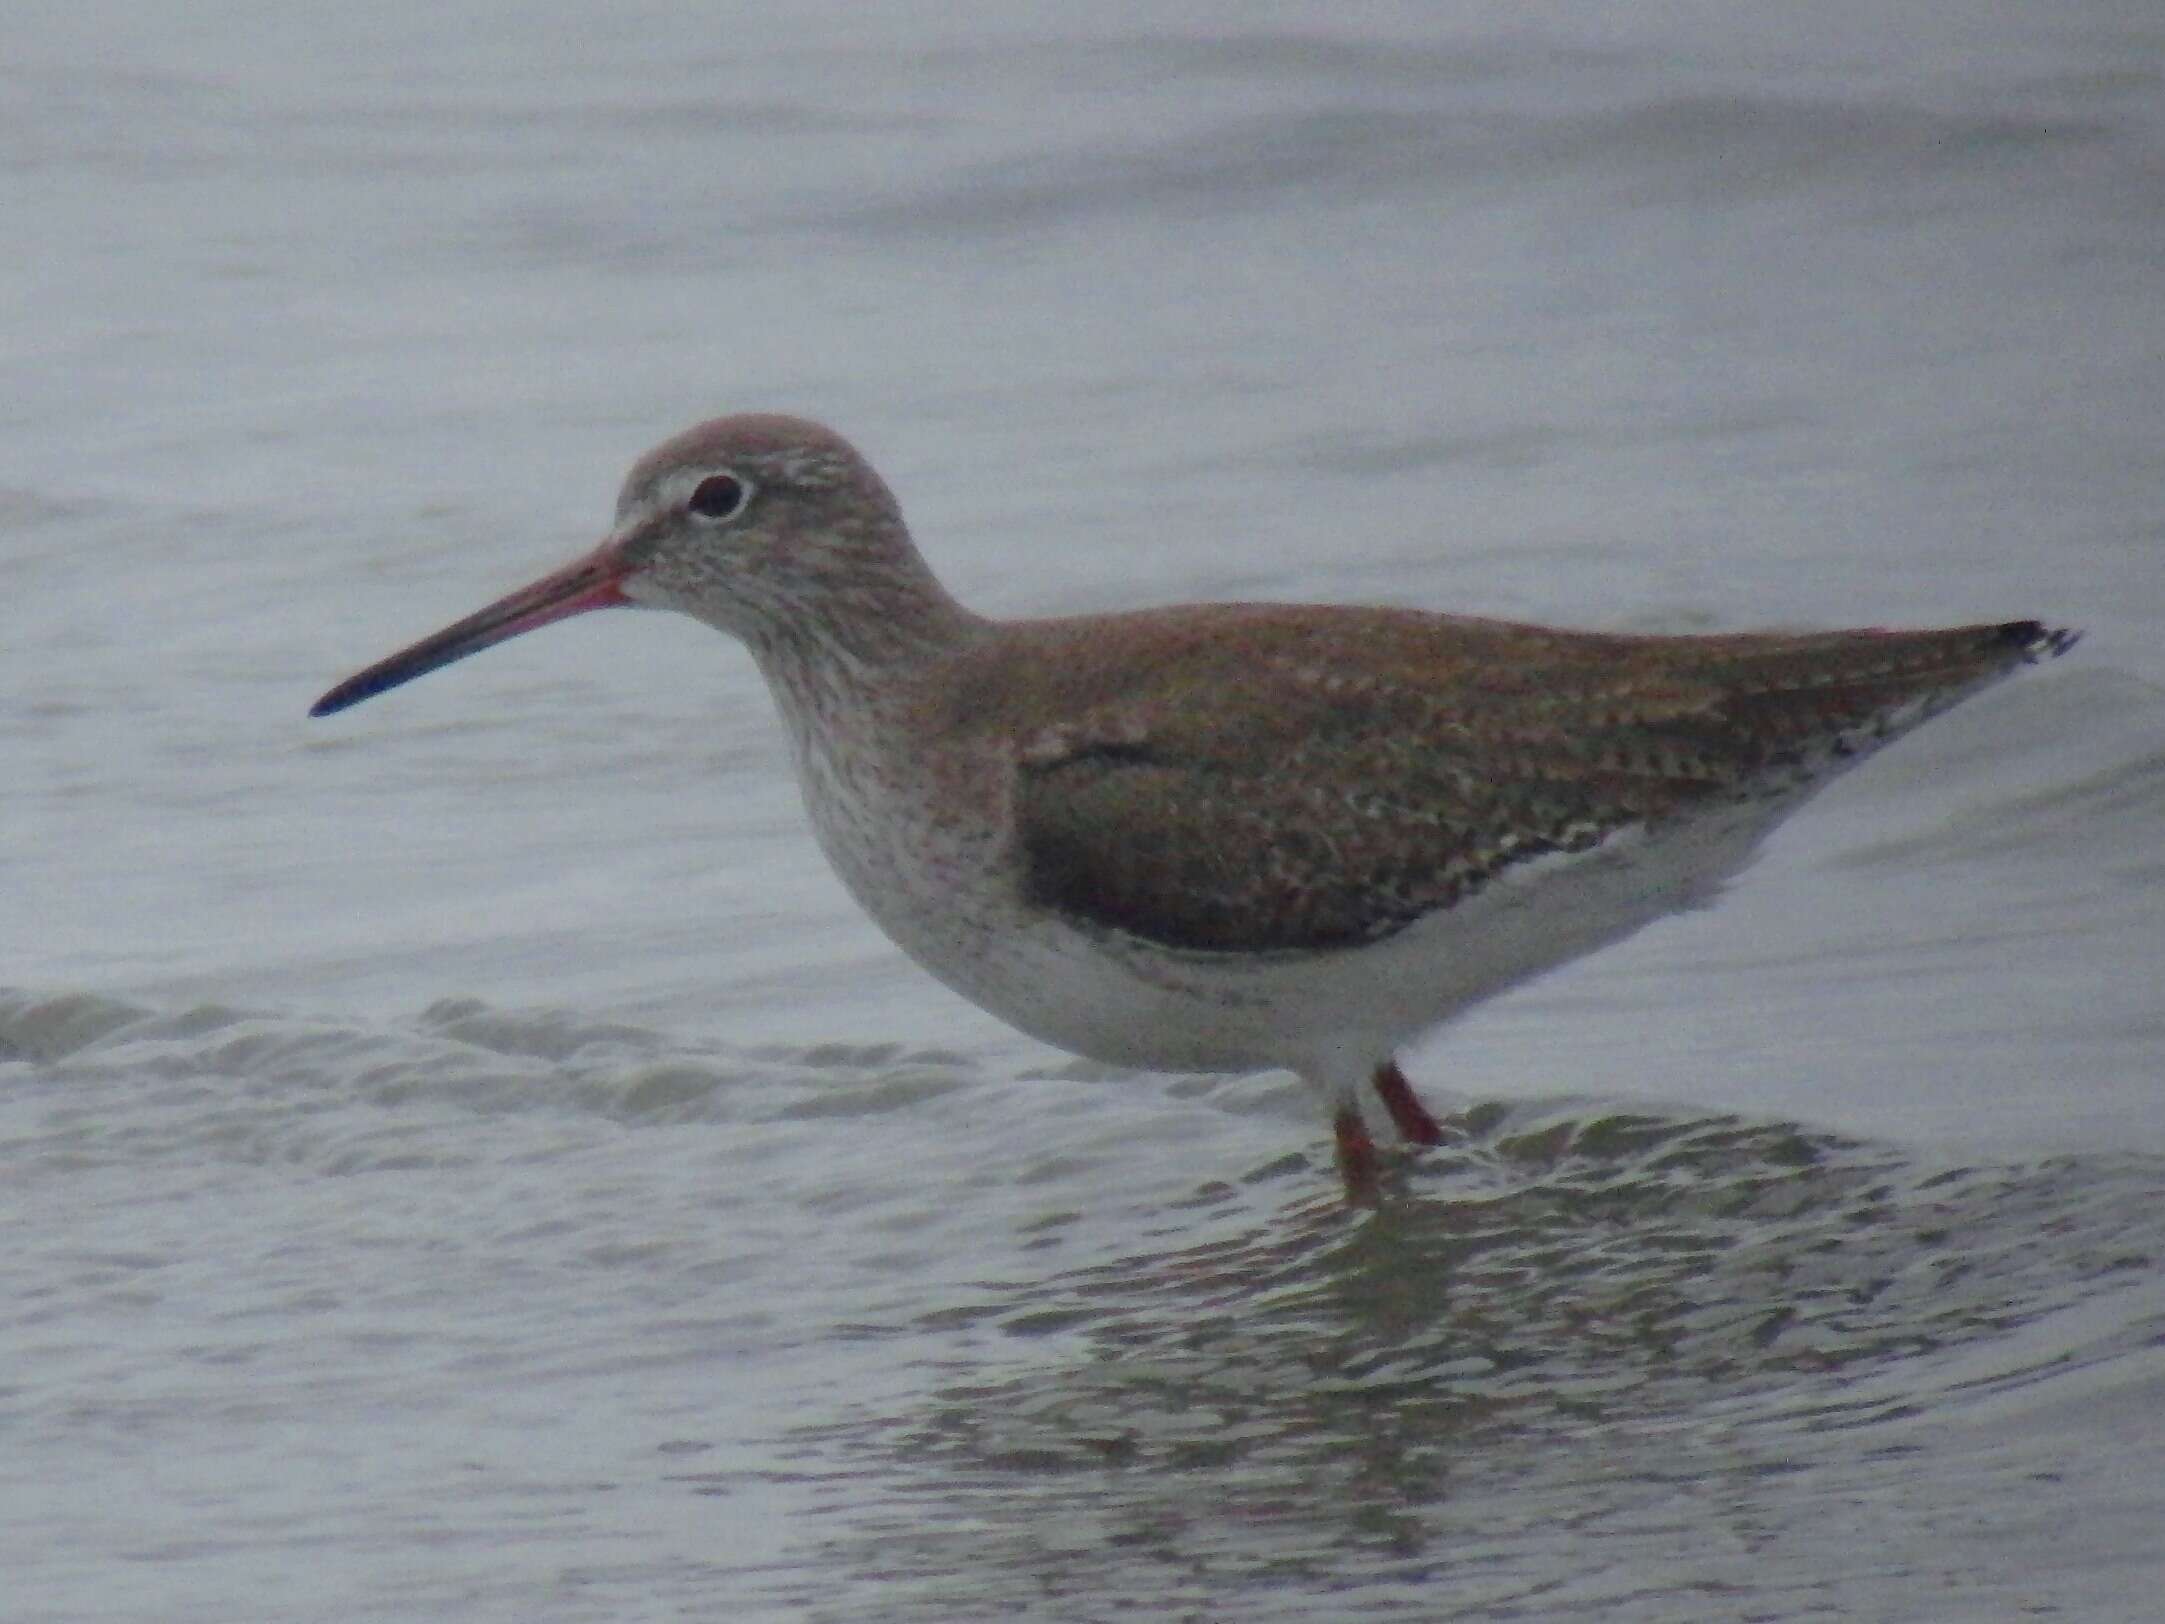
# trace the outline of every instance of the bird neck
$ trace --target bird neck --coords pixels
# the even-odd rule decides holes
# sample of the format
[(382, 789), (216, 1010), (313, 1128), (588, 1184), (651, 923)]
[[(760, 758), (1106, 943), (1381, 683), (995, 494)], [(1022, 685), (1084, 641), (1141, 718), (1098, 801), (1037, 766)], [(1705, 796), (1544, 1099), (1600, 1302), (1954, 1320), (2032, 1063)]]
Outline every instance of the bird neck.
[(993, 633), (993, 624), (960, 604), (912, 551), (875, 575), (860, 568), (845, 578), (824, 582), (816, 603), (795, 614), (766, 618), (743, 635), (779, 703), (795, 724), (833, 725), (844, 713), (886, 710), (913, 687), (916, 676)]

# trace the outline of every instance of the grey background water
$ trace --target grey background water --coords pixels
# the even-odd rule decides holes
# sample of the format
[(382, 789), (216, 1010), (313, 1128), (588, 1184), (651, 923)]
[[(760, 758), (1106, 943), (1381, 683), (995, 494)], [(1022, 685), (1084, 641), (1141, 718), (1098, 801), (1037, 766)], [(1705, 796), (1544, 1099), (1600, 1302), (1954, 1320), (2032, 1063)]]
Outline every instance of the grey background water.
[[(178, 7), (12, 2), (0, 27), (0, 762), (0, 1615), (12, 1620), (311, 1618), (2152, 1618), (2165, 1575), (2165, 1015), (2165, 495), (2165, 20), (2141, 3), (1269, 7)], [(2043, 612), (2089, 629), (2078, 655), (1955, 714), (1829, 793), (1721, 903), (1482, 1009), (1422, 1048), (1414, 1071), (1473, 1128), (1374, 1220), (1340, 1213), (1314, 1112), (1290, 1080), (1110, 1076), (1012, 1037), (898, 960), (819, 866), (750, 662), (695, 625), (621, 614), (548, 631), (327, 724), (301, 714), (328, 681), (590, 543), (630, 457), (692, 418), (751, 406), (810, 412), (855, 436), (898, 487), (935, 565), (977, 606), (1026, 613), (1225, 596), (1381, 600), (1623, 628), (1926, 622)]]

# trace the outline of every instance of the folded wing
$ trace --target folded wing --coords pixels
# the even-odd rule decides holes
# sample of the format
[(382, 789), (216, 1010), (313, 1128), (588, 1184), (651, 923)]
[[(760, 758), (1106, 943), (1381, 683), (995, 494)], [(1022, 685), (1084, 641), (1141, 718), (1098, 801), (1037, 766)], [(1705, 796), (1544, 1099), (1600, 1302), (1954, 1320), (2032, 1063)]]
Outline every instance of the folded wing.
[(1254, 608), (1215, 611), (1248, 618), (1241, 638), (1197, 637), (1192, 613), (1150, 638), (1151, 616), (1128, 617), (1117, 669), (1080, 643), (1062, 672), (1061, 726), (1017, 741), (1016, 807), (1026, 882), (1032, 898), (1078, 921), (1198, 951), (1326, 950), (1377, 940), (1461, 899), (1519, 863), (1596, 846), (1616, 833), (1712, 802), (1792, 795), (1999, 675), (2071, 640), (2032, 621), (1935, 631), (1643, 638), (1571, 633), (1401, 612)]

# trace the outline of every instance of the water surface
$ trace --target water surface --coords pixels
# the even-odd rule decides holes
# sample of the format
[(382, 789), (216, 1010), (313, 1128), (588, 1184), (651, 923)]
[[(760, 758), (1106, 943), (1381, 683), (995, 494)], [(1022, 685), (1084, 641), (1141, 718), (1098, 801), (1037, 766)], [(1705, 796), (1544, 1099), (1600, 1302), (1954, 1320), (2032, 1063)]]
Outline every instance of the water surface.
[[(2147, 1618), (2165, 1509), (2165, 1035), (2152, 968), (2165, 948), (2165, 509), (2160, 506), (2165, 35), (2148, 8), (2095, 0), (2033, 16), (1934, 7), (1390, 7), (1296, 25), (1225, 5), (1105, 7), (1055, 25), (1001, 8), (418, 8), (322, 17), (236, 3), (166, 9), (18, 6), (0, 79), (1, 318), (0, 638), (0, 1558), (13, 1618), (1737, 1618)], [(2044, 614), (2088, 629), (2079, 653), (1956, 712), (1830, 791), (1720, 903), (1469, 1014), (1411, 1061), (1466, 1138), (1406, 1166), (1381, 1216), (1340, 1211), (1315, 1109), (1291, 1080), (1114, 1075), (1014, 1037), (899, 960), (820, 866), (750, 661), (696, 625), (623, 614), (549, 630), (326, 723), (302, 714), (328, 682), (592, 543), (631, 457), (696, 416), (757, 406), (821, 416), (866, 447), (957, 593), (993, 613), (1042, 613), (1213, 597), (1375, 600), (1633, 629), (1915, 623)]]

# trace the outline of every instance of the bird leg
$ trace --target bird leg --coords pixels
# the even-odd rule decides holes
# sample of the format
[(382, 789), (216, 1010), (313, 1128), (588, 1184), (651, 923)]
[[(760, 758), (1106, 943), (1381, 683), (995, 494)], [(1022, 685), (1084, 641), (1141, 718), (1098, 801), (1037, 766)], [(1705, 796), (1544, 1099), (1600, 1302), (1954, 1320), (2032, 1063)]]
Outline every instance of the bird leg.
[(1368, 1133), (1356, 1108), (1350, 1104), (1339, 1107), (1333, 1119), (1338, 1167), (1342, 1177), (1348, 1203), (1355, 1206), (1376, 1207), (1381, 1203), (1379, 1154)]
[[(1388, 1059), (1375, 1070), (1374, 1086), (1399, 1133), (1409, 1142), (1421, 1146), (1434, 1146), (1444, 1143), (1446, 1136), (1443, 1128), (1415, 1095), (1395, 1059)], [(1345, 1141), (1341, 1128), (1341, 1147)]]

